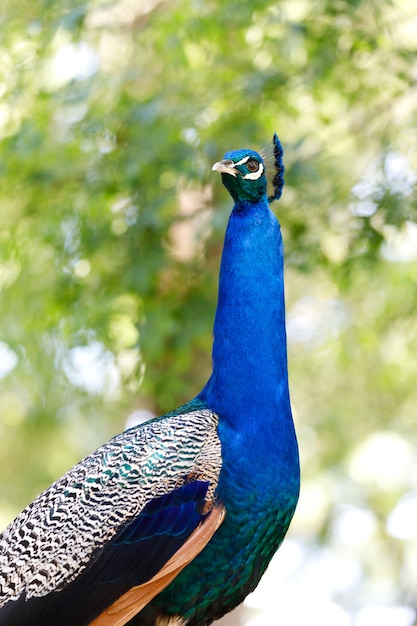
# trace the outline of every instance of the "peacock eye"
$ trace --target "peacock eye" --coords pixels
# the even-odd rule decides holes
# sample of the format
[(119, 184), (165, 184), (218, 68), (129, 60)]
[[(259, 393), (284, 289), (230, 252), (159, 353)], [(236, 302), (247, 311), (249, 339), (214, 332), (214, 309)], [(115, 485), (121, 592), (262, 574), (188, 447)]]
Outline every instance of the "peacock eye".
[(252, 159), (248, 161), (246, 165), (250, 172), (254, 172), (258, 171), (259, 167), (259, 164), (256, 160)]

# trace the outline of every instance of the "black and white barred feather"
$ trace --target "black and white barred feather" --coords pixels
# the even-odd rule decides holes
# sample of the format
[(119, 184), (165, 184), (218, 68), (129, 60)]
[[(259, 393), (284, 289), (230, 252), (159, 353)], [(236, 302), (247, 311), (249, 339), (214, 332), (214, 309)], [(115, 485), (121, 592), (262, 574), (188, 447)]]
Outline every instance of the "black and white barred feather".
[(221, 453), (217, 430), (217, 416), (209, 409), (200, 409), (188, 413), (160, 418), (121, 433), (72, 468), (31, 503), (0, 535), (0, 607), (24, 593), (26, 598), (39, 597), (67, 586), (86, 568), (94, 552), (112, 539), (120, 528), (138, 515), (148, 502), (194, 480), (204, 480), (210, 483), (206, 499), (211, 502), (216, 487), (221, 464)]

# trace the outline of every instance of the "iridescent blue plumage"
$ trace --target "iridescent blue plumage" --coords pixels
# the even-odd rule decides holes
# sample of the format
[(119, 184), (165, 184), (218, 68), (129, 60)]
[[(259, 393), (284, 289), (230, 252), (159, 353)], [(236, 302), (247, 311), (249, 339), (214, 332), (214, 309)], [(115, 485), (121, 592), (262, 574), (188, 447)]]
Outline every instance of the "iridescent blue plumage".
[(193, 401), (168, 414), (118, 436), (81, 462), (47, 490), (11, 524), (0, 539), (0, 622), (6, 626), (34, 626), (59, 622), (60, 626), (117, 626), (127, 623), (137, 626), (153, 626), (180, 618), (190, 626), (207, 626), (239, 604), (258, 583), (269, 562), (283, 540), (296, 507), (299, 488), (299, 462), (288, 389), (283, 270), (283, 244), (279, 225), (268, 204), (280, 196), (283, 183), (282, 149), (275, 134), (270, 157), (263, 158), (251, 149), (229, 152), (214, 166), (235, 201), (227, 229), (220, 271), (218, 304), (214, 326), (213, 371), (208, 383)]
[(256, 165), (247, 166), (253, 158), (261, 166), (263, 162), (258, 153), (248, 150), (226, 153), (223, 161), (215, 166), (222, 174), (223, 182), (236, 200), (227, 229), (220, 272), (219, 300), (214, 327), (213, 374), (198, 398), (219, 416), (218, 430), (222, 448), (222, 464), (217, 492), (226, 509), (226, 519), (207, 547), (154, 602), (167, 610), (185, 615), (193, 626), (208, 624), (239, 604), (256, 586), (270, 560), (284, 538), (296, 506), (299, 490), (299, 469), (298, 450), (291, 413), (288, 385), (283, 272), (283, 246), (279, 224), (268, 205), (265, 176), (244, 178)]

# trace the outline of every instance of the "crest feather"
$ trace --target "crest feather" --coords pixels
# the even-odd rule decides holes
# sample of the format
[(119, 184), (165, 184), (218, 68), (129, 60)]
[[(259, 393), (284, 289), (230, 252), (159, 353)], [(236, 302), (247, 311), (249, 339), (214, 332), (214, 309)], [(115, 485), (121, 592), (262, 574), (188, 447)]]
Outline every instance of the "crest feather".
[(284, 185), (284, 172), (285, 170), (283, 162), (283, 149), (279, 139), (276, 133), (274, 133), (272, 142), (265, 147), (260, 153), (265, 165), (265, 172), (267, 180), (267, 192), (268, 200), (270, 203), (281, 197), (283, 185)]

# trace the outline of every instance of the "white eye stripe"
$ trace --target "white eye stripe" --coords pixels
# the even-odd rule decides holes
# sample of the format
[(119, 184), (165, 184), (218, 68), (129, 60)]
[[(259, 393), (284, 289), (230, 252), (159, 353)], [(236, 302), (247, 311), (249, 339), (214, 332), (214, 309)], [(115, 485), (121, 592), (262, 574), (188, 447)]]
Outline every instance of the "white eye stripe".
[(247, 156), (243, 158), (239, 161), (235, 163), (234, 164), (235, 167), (240, 165), (244, 164), (251, 158), (249, 154), (248, 156)]
[(262, 163), (259, 163), (259, 169), (255, 172), (250, 173), (246, 174), (243, 178), (246, 179), (255, 180), (259, 179), (262, 175), (264, 171), (264, 167)]

